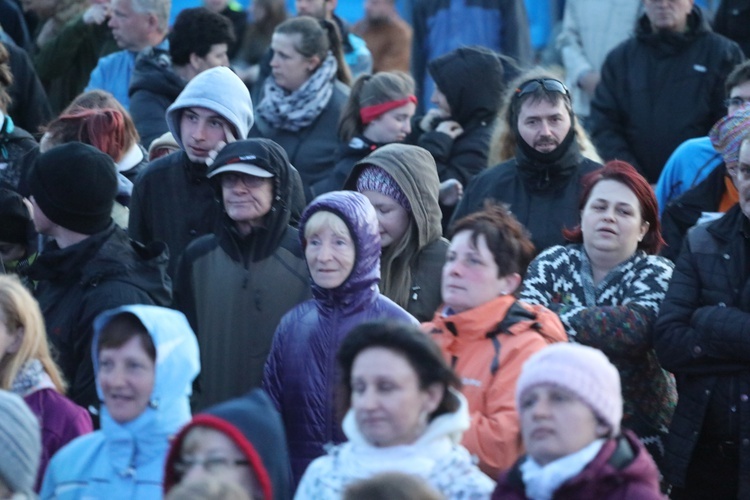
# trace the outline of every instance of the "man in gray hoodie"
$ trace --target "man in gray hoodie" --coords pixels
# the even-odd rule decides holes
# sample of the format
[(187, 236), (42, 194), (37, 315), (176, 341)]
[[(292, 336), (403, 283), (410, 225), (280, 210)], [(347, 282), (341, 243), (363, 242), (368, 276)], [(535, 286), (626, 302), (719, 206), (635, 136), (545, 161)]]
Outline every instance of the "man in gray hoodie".
[(167, 123), (181, 150), (159, 159), (148, 166), (136, 180), (130, 206), (129, 232), (132, 238), (143, 243), (159, 240), (168, 244), (170, 255), (169, 272), (172, 276), (178, 258), (189, 242), (200, 236), (214, 231), (222, 210), (214, 191), (206, 176), (209, 153), (223, 143), (246, 138), (254, 121), (253, 108), (249, 93), (241, 79), (227, 67), (216, 67), (203, 72), (189, 82), (166, 113)]

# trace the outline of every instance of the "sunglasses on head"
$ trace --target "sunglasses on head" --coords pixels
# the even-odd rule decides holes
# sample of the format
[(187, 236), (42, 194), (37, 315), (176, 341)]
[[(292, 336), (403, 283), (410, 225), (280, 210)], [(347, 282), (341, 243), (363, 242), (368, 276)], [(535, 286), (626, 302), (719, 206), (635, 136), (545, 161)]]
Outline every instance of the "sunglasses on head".
[(538, 89), (543, 88), (547, 91), (560, 93), (569, 97), (570, 96), (568, 88), (559, 80), (548, 78), (541, 79), (537, 79), (529, 80), (521, 84), (515, 91), (516, 98), (519, 98), (527, 94), (536, 92)]

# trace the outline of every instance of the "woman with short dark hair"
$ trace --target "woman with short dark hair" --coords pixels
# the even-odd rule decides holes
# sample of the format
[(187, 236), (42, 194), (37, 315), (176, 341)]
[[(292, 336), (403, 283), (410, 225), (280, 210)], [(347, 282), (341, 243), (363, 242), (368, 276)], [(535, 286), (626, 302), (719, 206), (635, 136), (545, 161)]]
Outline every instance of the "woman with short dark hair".
[(462, 434), (470, 425), (466, 400), (460, 395), (460, 381), (443, 358), (439, 348), (414, 325), (384, 322), (370, 322), (356, 327), (342, 343), (337, 356), (342, 380), (339, 394), (346, 413), (342, 426), (349, 441), (333, 449), (310, 465), (301, 482), (295, 498), (338, 499), (351, 483), (388, 471), (407, 473), (421, 478), (448, 498), (487, 498), (494, 485), (472, 462), (471, 456), (459, 443)]
[(472, 427), (464, 434), (462, 444), (479, 459), (479, 468), (493, 478), (517, 459), (521, 452), (518, 417), (513, 397), (513, 389), (522, 365), (527, 358), (550, 343), (567, 340), (565, 333), (556, 315), (544, 307), (529, 305), (517, 300), (515, 295), (535, 250), (525, 230), (505, 206), (487, 205), (485, 209), (459, 220), (452, 229), (453, 234), (442, 273), (442, 305), (436, 312), (432, 321), (423, 325), (424, 330), (431, 335), (464, 383), (462, 391), (468, 402)]

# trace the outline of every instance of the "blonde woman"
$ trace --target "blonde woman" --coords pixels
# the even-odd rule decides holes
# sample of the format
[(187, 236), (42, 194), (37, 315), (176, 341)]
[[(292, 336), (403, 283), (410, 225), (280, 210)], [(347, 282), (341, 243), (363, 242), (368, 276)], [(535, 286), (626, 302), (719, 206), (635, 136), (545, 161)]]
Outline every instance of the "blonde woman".
[(84, 409), (76, 405), (65, 397), (66, 384), (50, 354), (44, 322), (38, 303), (14, 275), (1, 275), (0, 280), (0, 389), (11, 391), (22, 397), (40, 421), (42, 434), (42, 456), (35, 489), (39, 490), (44, 472), (49, 461), (56, 451), (75, 438), (93, 430), (90, 416)]

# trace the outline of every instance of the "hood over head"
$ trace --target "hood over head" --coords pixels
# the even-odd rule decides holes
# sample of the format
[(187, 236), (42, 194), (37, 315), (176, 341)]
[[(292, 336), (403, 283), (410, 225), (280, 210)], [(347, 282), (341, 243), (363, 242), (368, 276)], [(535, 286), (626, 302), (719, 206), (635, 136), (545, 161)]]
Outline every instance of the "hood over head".
[(174, 465), (179, 459), (184, 438), (191, 429), (198, 426), (207, 427), (221, 432), (231, 439), (248, 460), (266, 500), (286, 500), (291, 498), (290, 486), (291, 482), (289, 460), (285, 435), (281, 418), (271, 401), (263, 390), (256, 388), (243, 396), (219, 404), (209, 408), (197, 415), (180, 431), (172, 442), (165, 464), (164, 487), (165, 494), (179, 482), (174, 470)]
[(340, 286), (332, 290), (326, 290), (312, 282), (313, 295), (317, 298), (328, 297), (333, 294), (338, 297), (351, 294), (377, 286), (380, 279), (380, 257), (381, 249), (378, 218), (374, 208), (368, 199), (362, 194), (351, 191), (333, 191), (319, 196), (313, 200), (303, 213), (300, 222), (299, 235), (303, 252), (307, 244), (305, 237), (305, 227), (311, 216), (320, 211), (328, 211), (333, 213), (343, 220), (348, 228), (356, 250), (355, 262), (351, 273)]
[(416, 224), (418, 231), (418, 243), (421, 248), (438, 239), (442, 236), (441, 218), (441, 211), (438, 200), (439, 188), (439, 181), (435, 160), (429, 152), (421, 147), (412, 145), (393, 143), (379, 148), (363, 159), (356, 163), (344, 185), (344, 189), (351, 190), (357, 190), (357, 179), (364, 168), (371, 165), (378, 167), (388, 173), (396, 182), (411, 206), (411, 214)]
[[(191, 417), (189, 399), (192, 392), (192, 383), (200, 371), (200, 361), (197, 339), (185, 316), (180, 312), (169, 308), (147, 305), (127, 305), (101, 313), (94, 321), (94, 332), (91, 350), (94, 369), (94, 374), (99, 372), (98, 348), (101, 331), (114, 317), (124, 313), (130, 313), (137, 317), (151, 336), (156, 349), (155, 380), (150, 402), (143, 413), (133, 421), (126, 423), (121, 427), (130, 427), (142, 433), (147, 432), (173, 434)], [(108, 414), (106, 406), (102, 404), (101, 412), (102, 429), (107, 425), (117, 425)], [(103, 401), (103, 394), (97, 377), (96, 384), (98, 397)]]
[(184, 149), (180, 131), (181, 111), (186, 108), (199, 107), (208, 109), (218, 114), (231, 123), (235, 130), (238, 139), (245, 139), (254, 123), (253, 106), (248, 89), (239, 77), (227, 67), (215, 67), (202, 72), (190, 80), (174, 102), (167, 110), (166, 117), (169, 128), (180, 147)]
[[(436, 85), (445, 96), (451, 109), (453, 119), (463, 126), (473, 120), (493, 120), (502, 105), (506, 84), (518, 75), (520, 70), (512, 60), (489, 49), (477, 46), (469, 46), (456, 49), (429, 62), (428, 69)], [(483, 82), (479, 86), (476, 82)]]
[(248, 165), (270, 174), (273, 184), (273, 199), (270, 211), (264, 218), (264, 227), (259, 229), (257, 233), (263, 242), (254, 244), (253, 261), (261, 260), (274, 252), (281, 242), (288, 225), (298, 219), (303, 206), (302, 201), (304, 193), (299, 175), (290, 162), (285, 150), (275, 142), (269, 139), (258, 138), (237, 141), (226, 145), (218, 154), (211, 165), (207, 175), (214, 182), (221, 202), (221, 190), (218, 176), (230, 169), (250, 173), (252, 169), (241, 167), (233, 169), (231, 165)]

